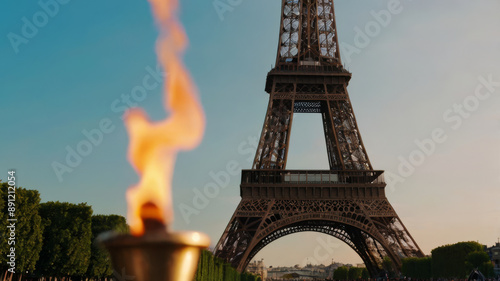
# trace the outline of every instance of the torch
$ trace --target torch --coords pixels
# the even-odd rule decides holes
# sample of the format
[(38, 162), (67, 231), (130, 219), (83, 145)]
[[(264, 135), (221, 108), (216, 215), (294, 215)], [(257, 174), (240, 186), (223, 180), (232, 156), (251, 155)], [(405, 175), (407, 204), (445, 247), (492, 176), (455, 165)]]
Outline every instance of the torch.
[(121, 281), (129, 280), (146, 281), (189, 281), (193, 279), (201, 249), (208, 247), (210, 242), (206, 235), (196, 232), (172, 232), (169, 227), (173, 219), (171, 184), (177, 151), (194, 149), (201, 141), (205, 126), (205, 116), (198, 97), (196, 88), (182, 62), (181, 57), (187, 45), (187, 39), (183, 29), (177, 18), (178, 0), (150, 0), (155, 20), (160, 32), (156, 47), (159, 61), (166, 73), (165, 89), (164, 93), (165, 107), (170, 116), (164, 120), (152, 123), (142, 109), (130, 109), (125, 116), (126, 127), (130, 137), (128, 156), (130, 161), (140, 177), (140, 182), (127, 191), (128, 211), (128, 222), (130, 226), (131, 234), (102, 234), (98, 239), (110, 253), (114, 270), (123, 277)]

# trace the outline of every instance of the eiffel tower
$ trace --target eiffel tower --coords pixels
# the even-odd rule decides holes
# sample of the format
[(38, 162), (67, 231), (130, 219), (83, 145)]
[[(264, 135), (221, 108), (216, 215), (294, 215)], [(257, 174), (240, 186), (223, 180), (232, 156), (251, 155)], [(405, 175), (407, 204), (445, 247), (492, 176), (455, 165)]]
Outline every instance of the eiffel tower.
[[(252, 169), (242, 171), (240, 190), (242, 199), (215, 248), (215, 255), (224, 259), (242, 272), (254, 256), (263, 248), (281, 237), (298, 232), (313, 231), (327, 234), (337, 238), (349, 245), (362, 259), (371, 275), (375, 277), (381, 270), (381, 264), (384, 257), (390, 257), (395, 270), (401, 269), (401, 259), (405, 257), (423, 257), (422, 252), (387, 199), (385, 193), (384, 171), (373, 169), (362, 141), (347, 90), (351, 74), (343, 67), (340, 56), (333, 0), (282, 0), (282, 7), (279, 42), (275, 67), (268, 73), (265, 88), (270, 95), (267, 111)], [(330, 170), (286, 170), (286, 163), (294, 113), (321, 113)]]

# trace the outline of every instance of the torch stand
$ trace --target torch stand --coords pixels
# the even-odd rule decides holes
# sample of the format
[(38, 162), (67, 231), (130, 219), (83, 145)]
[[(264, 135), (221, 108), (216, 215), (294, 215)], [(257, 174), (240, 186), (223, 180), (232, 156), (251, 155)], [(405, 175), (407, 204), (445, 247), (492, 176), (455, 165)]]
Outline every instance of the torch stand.
[(209, 238), (205, 234), (196, 232), (176, 232), (172, 233), (165, 231), (155, 231), (139, 236), (134, 236), (127, 234), (118, 234), (110, 232), (101, 234), (97, 239), (110, 253), (115, 277), (120, 276), (119, 281), (192, 281), (197, 267), (201, 250), (209, 246)]

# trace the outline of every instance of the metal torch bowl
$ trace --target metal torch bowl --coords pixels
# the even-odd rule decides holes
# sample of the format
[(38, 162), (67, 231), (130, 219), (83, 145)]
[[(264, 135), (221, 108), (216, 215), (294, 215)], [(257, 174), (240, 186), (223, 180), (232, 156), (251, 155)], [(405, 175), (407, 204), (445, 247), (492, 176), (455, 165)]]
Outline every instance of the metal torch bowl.
[(201, 250), (208, 247), (210, 243), (208, 236), (202, 233), (196, 232), (178, 232), (156, 231), (139, 236), (133, 236), (129, 234), (119, 234), (112, 232), (107, 232), (98, 236), (97, 242), (105, 247), (109, 252), (111, 257), (114, 273), (114, 277), (119, 281), (192, 281), (196, 271)]

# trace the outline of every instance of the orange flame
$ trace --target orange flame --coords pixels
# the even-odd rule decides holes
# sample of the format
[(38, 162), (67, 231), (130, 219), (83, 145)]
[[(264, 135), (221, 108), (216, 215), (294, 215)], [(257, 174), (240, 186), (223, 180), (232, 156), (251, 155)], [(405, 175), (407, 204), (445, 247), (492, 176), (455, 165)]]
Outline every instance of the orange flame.
[(158, 58), (167, 74), (165, 90), (165, 109), (170, 112), (170, 116), (165, 120), (153, 123), (149, 121), (144, 111), (140, 109), (132, 109), (127, 112), (125, 121), (130, 137), (128, 156), (131, 163), (141, 177), (139, 184), (130, 188), (127, 192), (128, 210), (128, 218), (132, 234), (141, 236), (144, 232), (143, 218), (147, 218), (159, 221), (166, 225), (170, 224), (173, 219), (173, 212), (171, 190), (171, 184), (176, 155), (179, 150), (187, 150), (196, 147), (201, 141), (205, 125), (205, 119), (202, 107), (197, 98), (197, 92), (189, 74), (185, 68), (180, 58), (187, 45), (187, 39), (184, 31), (177, 19), (178, 0), (150, 0), (156, 22), (160, 30), (160, 34), (157, 44), (157, 52)]

